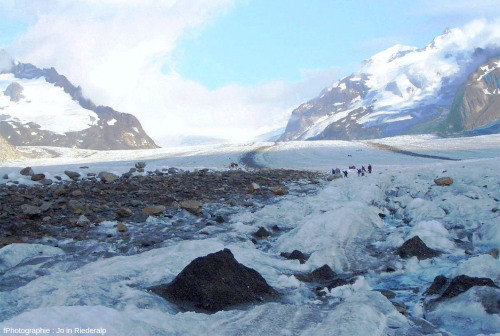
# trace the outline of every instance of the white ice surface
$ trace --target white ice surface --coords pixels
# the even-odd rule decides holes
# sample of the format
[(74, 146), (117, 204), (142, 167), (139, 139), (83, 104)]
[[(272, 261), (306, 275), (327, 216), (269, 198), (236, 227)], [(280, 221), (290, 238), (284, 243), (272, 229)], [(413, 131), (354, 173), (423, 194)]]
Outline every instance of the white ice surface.
[[(63, 266), (55, 260), (62, 256), (54, 254), (53, 264), (45, 263), (46, 272), (39, 274), (40, 269), (28, 266), (39, 251), (30, 247), (17, 247), (16, 257), (8, 257), (10, 265), (7, 275), (22, 274), (29, 281), (12, 290), (0, 292), (0, 327), (28, 327), (71, 328), (80, 327), (107, 328), (109, 335), (147, 334), (152, 335), (254, 335), (404, 335), (413, 327), (410, 319), (398, 313), (387, 299), (369, 288), (395, 290), (398, 301), (409, 305), (409, 314), (421, 316), (416, 305), (421, 294), (413, 292), (412, 288), (426, 288), (439, 273), (449, 277), (458, 274), (489, 277), (498, 284), (498, 261), (485, 253), (497, 242), (499, 213), (491, 210), (499, 206), (500, 184), (498, 169), (500, 163), (499, 136), (461, 139), (436, 139), (429, 137), (403, 137), (376, 141), (420, 153), (433, 153), (463, 160), (447, 161), (402, 155), (372, 147), (368, 142), (327, 141), (190, 147), (171, 149), (103, 152), (49, 148), (60, 154), (58, 158), (27, 159), (9, 162), (0, 168), (0, 174), (9, 173), (9, 181), (16, 180), (32, 184), (19, 176), (19, 168), (29, 165), (49, 176), (60, 175), (67, 169), (83, 173), (105, 171), (125, 172), (137, 161), (146, 161), (148, 170), (176, 167), (191, 169), (206, 167), (224, 169), (230, 161), (237, 161), (249, 150), (262, 149), (256, 155), (257, 162), (274, 168), (286, 167), (329, 171), (337, 166), (343, 170), (349, 165), (373, 164), (374, 172), (360, 178), (351, 173), (347, 179), (333, 180), (317, 193), (309, 193), (315, 187), (300, 181), (290, 186), (291, 194), (281, 197), (281, 201), (250, 209), (243, 209), (228, 218), (227, 230), (209, 232), (209, 239), (165, 242), (163, 247), (138, 254), (101, 259), (82, 265), (67, 260)], [(168, 282), (193, 259), (229, 247), (239, 262), (258, 271), (271, 285), (284, 294), (284, 300), (209, 315), (190, 312), (180, 312), (176, 306), (147, 291), (148, 287)], [(486, 314), (479, 301), (483, 289), (473, 289), (426, 313), (438, 327), (457, 335), (493, 333), (498, 316)], [(324, 302), (318, 299), (307, 286), (292, 275), (312, 270), (327, 263), (338, 272), (365, 272), (354, 285), (341, 286), (331, 291)], [(430, 246), (447, 252), (438, 258), (420, 261), (416, 258), (402, 260), (392, 252), (413, 234), (417, 234)], [(249, 240), (260, 225), (270, 229), (277, 224), (284, 232), (270, 238), (258, 248)], [(312, 255), (305, 264), (279, 257), (281, 251), (291, 252), (295, 248)], [(441, 176), (452, 176), (454, 184), (440, 188), (432, 181)], [(99, 227), (104, 235), (115, 230), (113, 221)], [(473, 323), (465, 324), (469, 310), (473, 309)], [(387, 265), (396, 268), (395, 273), (384, 272)], [(161, 218), (142, 224), (153, 226)], [(382, 221), (378, 213), (388, 216)], [(422, 334), (414, 329), (413, 336)]]

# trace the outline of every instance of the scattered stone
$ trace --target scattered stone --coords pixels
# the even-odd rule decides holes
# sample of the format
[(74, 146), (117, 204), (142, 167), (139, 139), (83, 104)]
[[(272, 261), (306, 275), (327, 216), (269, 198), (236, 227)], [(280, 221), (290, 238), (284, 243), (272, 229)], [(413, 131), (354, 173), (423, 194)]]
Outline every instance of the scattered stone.
[(181, 208), (186, 210), (191, 213), (195, 215), (197, 215), (200, 213), (201, 213), (202, 208), (202, 204), (199, 201), (195, 200), (185, 200), (180, 203)]
[(67, 192), (67, 190), (63, 187), (62, 186), (60, 187), (53, 192), (53, 195), (57, 197), (65, 195)]
[(499, 209), (500, 208), (496, 207), (491, 210), (494, 214), (495, 213), (499, 211)]
[(45, 177), (46, 176), (42, 173), (38, 174), (32, 174), (31, 176), (31, 180), (34, 181), (40, 181), (44, 179)]
[(51, 209), (53, 203), (51, 202), (43, 202), (41, 206), (38, 208), (43, 212), (45, 212), (49, 210), (50, 209)]
[(491, 249), (486, 253), (492, 256), (493, 258), (498, 259), (499, 259), (499, 249), (497, 248), (493, 248)]
[(80, 202), (75, 200), (70, 200), (68, 203), (68, 207), (72, 212), (76, 214), (80, 214), (82, 213), (84, 209), (84, 205)]
[(42, 221), (44, 222), (48, 222), (52, 219), (51, 218), (50, 216), (46, 216), (42, 218)]
[(122, 232), (122, 233), (127, 231), (127, 227), (122, 223), (121, 222), (117, 224), (117, 230), (118, 232)]
[(55, 179), (59, 181), (60, 181), (63, 179), (59, 176), (54, 176)]
[[(350, 277), (346, 278), (337, 278), (330, 282), (326, 286), (327, 289), (330, 290), (337, 287), (341, 286), (350, 285), (354, 284), (357, 278), (357, 277)], [(321, 288), (320, 286), (317, 290)]]
[(120, 178), (115, 174), (107, 172), (101, 172), (98, 174), (98, 178), (100, 178), (103, 183), (110, 183)]
[(434, 279), (431, 285), (428, 289), (424, 294), (427, 295), (436, 295), (441, 294), (444, 290), (448, 282), (448, 280), (445, 276), (441, 275), (437, 275)]
[(83, 192), (80, 190), (75, 190), (70, 194), (74, 197), (78, 197), (83, 195)]
[(450, 177), (441, 177), (443, 178), (438, 178), (434, 180), (435, 184), (439, 186), (444, 186), (451, 185), (453, 183), (453, 179)]
[(257, 302), (261, 302), (265, 299), (274, 297), (278, 294), (265, 280), (259, 273), (252, 269), (238, 263), (229, 249), (194, 259), (190, 264), (183, 269), (171, 283), (150, 288), (155, 293), (187, 310), (200, 310), (206, 312), (215, 312), (238, 305)]
[(43, 211), (38, 207), (26, 204), (22, 204), (24, 205), (21, 205), (21, 209), (23, 212), (25, 214), (31, 217), (33, 217), (38, 215)]
[(275, 187), (271, 187), (270, 189), (274, 194), (279, 196), (284, 195), (288, 193), (288, 189), (286, 187), (282, 186), (279, 186)]
[(293, 250), (291, 253), (285, 252), (280, 253), (280, 256), (284, 257), (285, 259), (292, 260), (300, 260), (298, 261), (302, 264), (306, 263), (305, 262), (309, 257), (305, 255), (305, 254), (298, 250)]
[(382, 213), (379, 213), (378, 216), (382, 219), (386, 218), (386, 215)]
[(76, 225), (81, 226), (85, 226), (89, 224), (90, 224), (90, 220), (84, 215), (81, 215), (78, 219), (76, 223)]
[(395, 272), (395, 268), (391, 266), (387, 266), (385, 270), (385, 272), (391, 273), (389, 272)]
[(166, 209), (166, 207), (162, 205), (155, 205), (157, 206), (144, 207), (146, 208), (142, 209), (142, 213), (143, 213), (149, 216), (157, 216), (163, 213)]
[(424, 242), (417, 236), (415, 236), (403, 243), (401, 247), (397, 249), (396, 253), (402, 258), (406, 259), (415, 256), (420, 260), (432, 258), (440, 255), (441, 252), (432, 249), (426, 246)]
[(144, 169), (146, 166), (146, 162), (138, 162), (136, 163), (135, 164), (135, 168), (138, 169)]
[(4, 174), (3, 177), (3, 179), (9, 179), (9, 178), (8, 174)]
[(116, 209), (116, 214), (120, 217), (129, 217), (133, 215), (133, 211), (127, 208), (121, 208), (117, 210)]
[(321, 267), (307, 274), (296, 274), (295, 277), (299, 280), (305, 282), (325, 283), (329, 282), (333, 280), (335, 276), (335, 274), (331, 268), (327, 265), (326, 264)]
[(43, 185), (47, 186), (52, 184), (54, 182), (50, 179), (47, 179), (45, 178), (39, 181), (42, 185)]
[(75, 181), (77, 181), (79, 179), (80, 175), (78, 172), (68, 171), (64, 171), (65, 174), (71, 179)]
[(404, 315), (406, 313), (407, 309), (407, 308), (404, 304), (397, 302), (391, 302), (398, 312)]
[(272, 230), (276, 232), (280, 231), (280, 229), (278, 225), (273, 225), (272, 228)]
[(251, 192), (261, 189), (260, 185), (254, 182), (253, 182), (248, 186), (248, 190), (253, 191)]
[(225, 220), (223, 216), (219, 215), (218, 214), (215, 218), (215, 221), (220, 224), (225, 222)]
[(20, 171), (20, 174), (24, 176), (30, 176), (34, 174), (34, 172), (32, 168), (30, 167), (26, 167)]
[(254, 237), (258, 239), (262, 239), (266, 238), (271, 235), (270, 234), (264, 227), (260, 227), (256, 233), (254, 233)]
[(450, 284), (446, 289), (441, 296), (441, 298), (451, 298), (459, 295), (460, 294), (465, 292), (472, 287), (477, 286), (487, 286), (495, 288), (499, 288), (492, 280), (488, 278), (484, 278), (470, 277), (466, 275), (459, 275), (451, 280)]
[(392, 299), (396, 297), (396, 295), (393, 291), (382, 289), (381, 290), (377, 290), (388, 299)]

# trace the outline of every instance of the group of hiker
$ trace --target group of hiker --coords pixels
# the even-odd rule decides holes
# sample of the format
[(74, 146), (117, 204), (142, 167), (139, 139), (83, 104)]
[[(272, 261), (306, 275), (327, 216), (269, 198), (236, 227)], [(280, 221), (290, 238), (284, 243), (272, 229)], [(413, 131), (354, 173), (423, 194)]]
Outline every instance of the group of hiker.
[(372, 172), (372, 168), (371, 164), (369, 164), (366, 169), (364, 165), (360, 168), (356, 168), (356, 166), (348, 166), (350, 167), (346, 170), (342, 171), (338, 168), (332, 169), (332, 174), (340, 174), (342, 173), (344, 177), (348, 177), (348, 171), (349, 170), (353, 170), (358, 173), (356, 174), (359, 176), (364, 176), (367, 171), (370, 175)]

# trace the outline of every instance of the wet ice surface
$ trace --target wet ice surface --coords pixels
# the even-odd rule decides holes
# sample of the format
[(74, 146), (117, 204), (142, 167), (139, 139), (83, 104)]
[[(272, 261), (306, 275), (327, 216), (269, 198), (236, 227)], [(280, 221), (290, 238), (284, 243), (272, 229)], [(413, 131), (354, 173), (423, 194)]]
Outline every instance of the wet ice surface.
[[(106, 328), (108, 335), (438, 335), (457, 335), (494, 334), (500, 331), (499, 313), (487, 313), (483, 302), (500, 298), (500, 289), (475, 287), (428, 310), (424, 293), (437, 274), (452, 277), (462, 274), (489, 278), (500, 286), (500, 261), (487, 253), (491, 248), (500, 247), (500, 210), (500, 181), (498, 171), (500, 160), (496, 159), (441, 162), (431, 160), (432, 164), (376, 166), (373, 174), (362, 177), (353, 176), (313, 186), (301, 181), (289, 186), (290, 194), (263, 204), (257, 201), (247, 207), (231, 207), (216, 203), (204, 205), (204, 212), (223, 215), (226, 223), (213, 223), (204, 216), (197, 217), (181, 210), (169, 217), (150, 218), (144, 223), (126, 223), (127, 234), (116, 234), (116, 222), (105, 222), (93, 227), (86, 241), (57, 241), (48, 237), (34, 244), (15, 244), (0, 249), (0, 327), (67, 328), (83, 327)], [(222, 311), (212, 315), (181, 311), (174, 305), (147, 291), (148, 287), (169, 282), (194, 258), (224, 249), (229, 248), (239, 262), (258, 271), (268, 283), (284, 295), (280, 300), (235, 310)], [(314, 285), (298, 281), (293, 274), (311, 271), (326, 263), (338, 274), (359, 274), (356, 283), (323, 291), (324, 296), (316, 296)], [(419, 261), (416, 257), (404, 260), (393, 254), (394, 250), (413, 235), (418, 235), (428, 246), (444, 252), (440, 257)], [(311, 255), (305, 264), (280, 257), (280, 252), (290, 252), (295, 249)], [(262, 225), (272, 233), (269, 238), (251, 243), (252, 234)], [(450, 176), (455, 180), (451, 186), (441, 187), (434, 185), (434, 177)], [(391, 301), (407, 305), (407, 315), (399, 314)], [(396, 297), (390, 301), (377, 290), (392, 290)], [(280, 231), (271, 230), (276, 224)], [(387, 215), (382, 220), (378, 213)]]

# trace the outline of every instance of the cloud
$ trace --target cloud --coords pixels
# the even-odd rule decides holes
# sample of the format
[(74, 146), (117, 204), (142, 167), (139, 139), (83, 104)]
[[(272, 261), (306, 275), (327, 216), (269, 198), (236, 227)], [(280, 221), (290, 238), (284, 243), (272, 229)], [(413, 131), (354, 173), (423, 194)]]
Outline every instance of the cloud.
[[(233, 0), (78, 0), (71, 1), (59, 0), (36, 1), (32, 0), (6, 0), (12, 15), (23, 15), (25, 20), (33, 22), (30, 27), (8, 50), (16, 59), (43, 67), (54, 67), (74, 83), (82, 86), (84, 94), (99, 104), (108, 105), (120, 111), (132, 113), (138, 117), (146, 131), (162, 145), (177, 135), (212, 136), (242, 140), (284, 125), (292, 109), (302, 102), (314, 96), (337, 77), (338, 71), (334, 69), (303, 71), (303, 80), (293, 83), (278, 81), (251, 87), (228, 85), (215, 90), (209, 90), (200, 84), (180, 76), (175, 70), (177, 60), (176, 46), (185, 33), (202, 29), (216, 18), (230, 11), (235, 4)], [(20, 8), (28, 8), (28, 11), (20, 13)]]

